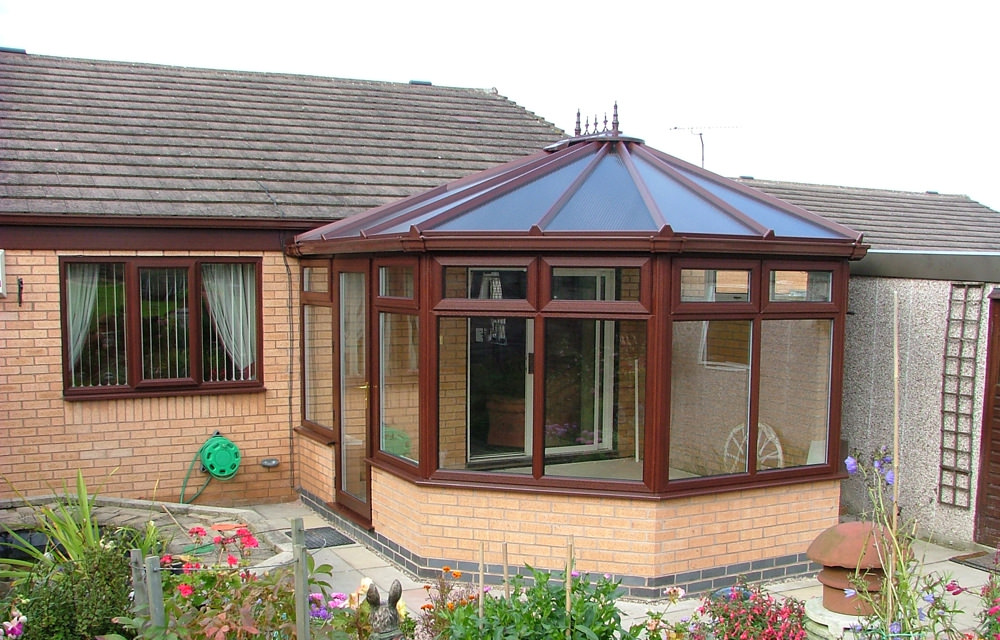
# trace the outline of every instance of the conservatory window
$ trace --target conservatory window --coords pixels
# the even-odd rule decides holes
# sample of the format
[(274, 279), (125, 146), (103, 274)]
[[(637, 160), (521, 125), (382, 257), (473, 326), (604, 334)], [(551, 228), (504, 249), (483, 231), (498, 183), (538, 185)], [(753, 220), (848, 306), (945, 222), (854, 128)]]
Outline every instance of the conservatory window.
[(640, 300), (640, 269), (631, 267), (602, 269), (554, 267), (552, 271), (551, 287), (553, 300), (627, 301), (636, 302)]
[(769, 301), (774, 302), (832, 302), (832, 287), (833, 275), (832, 271), (780, 270), (772, 270), (769, 277)]
[(681, 302), (748, 302), (750, 298), (750, 270), (702, 269), (686, 269), (681, 269), (680, 298)]
[(546, 321), (545, 342), (544, 450), (546, 475), (641, 481), (643, 468), (646, 352), (646, 323), (642, 321), (554, 318)]
[(444, 270), (444, 297), (484, 300), (523, 300), (527, 298), (528, 286), (528, 277), (526, 268), (447, 266)]
[(125, 259), (110, 262), (66, 261), (64, 271), (65, 350), (67, 362), (67, 393), (78, 396), (97, 393), (205, 388), (217, 385), (260, 385), (258, 328), (260, 323), (258, 263), (185, 260)]
[[(761, 332), (760, 399), (759, 403), (758, 470), (800, 466), (826, 463), (833, 336), (833, 321), (825, 319), (763, 320)], [(772, 436), (776, 442), (767, 448), (764, 439)], [(782, 455), (766, 456), (777, 449)]]
[[(439, 417), (439, 466), (444, 469), (509, 469), (520, 467), (530, 472), (532, 393), (533, 372), (527, 361), (533, 358), (533, 320), (502, 316), (498, 317), (448, 317), (439, 319), (439, 370), (438, 393)], [(505, 328), (505, 341), (491, 340), (494, 323), (502, 321)]]
[(385, 297), (412, 299), (414, 295), (414, 270), (412, 266), (406, 265), (391, 265), (379, 267), (379, 295)]
[(727, 341), (726, 359), (749, 363), (751, 358), (752, 320), (719, 320), (708, 323), (701, 321), (674, 322), (671, 356), (671, 385), (669, 459), (669, 478), (676, 479), (744, 472), (747, 468), (746, 442), (749, 436), (748, 423), (750, 404), (750, 368), (746, 366), (715, 366), (703, 358), (703, 333), (705, 323), (716, 326), (720, 335), (727, 334), (733, 337)]
[(379, 447), (381, 451), (415, 463), (419, 460), (419, 377), (417, 351), (419, 341), (418, 318), (414, 315), (384, 312), (379, 314), (379, 326), (381, 338), (379, 380), (379, 412), (381, 423)]

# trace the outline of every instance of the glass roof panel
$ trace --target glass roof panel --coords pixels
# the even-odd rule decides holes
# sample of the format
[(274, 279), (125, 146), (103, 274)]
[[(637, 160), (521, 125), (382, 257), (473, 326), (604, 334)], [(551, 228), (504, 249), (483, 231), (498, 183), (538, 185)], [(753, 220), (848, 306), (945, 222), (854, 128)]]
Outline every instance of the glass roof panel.
[(636, 155), (632, 157), (640, 174), (665, 219), (675, 233), (697, 233), (731, 235), (761, 235), (726, 212), (697, 194), (640, 156)]
[(706, 179), (692, 172), (677, 168), (680, 173), (763, 226), (774, 231), (776, 236), (783, 237), (842, 239), (844, 235), (815, 222), (798, 216), (762, 201), (743, 194), (736, 190)]
[(588, 154), (565, 166), (549, 172), (506, 193), (443, 223), (434, 227), (435, 230), (450, 231), (482, 231), (486, 230), (527, 231), (541, 219), (558, 199), (565, 192), (591, 159)]
[(624, 165), (620, 156), (612, 153), (604, 157), (584, 183), (546, 227), (545, 231), (657, 231), (659, 227), (643, 201), (639, 191)]

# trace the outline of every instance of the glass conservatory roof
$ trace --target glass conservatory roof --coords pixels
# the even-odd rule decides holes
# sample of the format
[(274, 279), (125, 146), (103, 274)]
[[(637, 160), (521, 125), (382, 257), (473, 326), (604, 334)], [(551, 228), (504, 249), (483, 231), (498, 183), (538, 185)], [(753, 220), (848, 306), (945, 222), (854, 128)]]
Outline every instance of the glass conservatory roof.
[(860, 245), (861, 234), (805, 210), (646, 146), (641, 140), (621, 135), (615, 130), (564, 140), (538, 153), (431, 190), (310, 231), (295, 238), (299, 249), (311, 254), (309, 245), (337, 245), (339, 240), (361, 241), (374, 239), (479, 236), (606, 234), (617, 236), (700, 237), (789, 241), (802, 240)]

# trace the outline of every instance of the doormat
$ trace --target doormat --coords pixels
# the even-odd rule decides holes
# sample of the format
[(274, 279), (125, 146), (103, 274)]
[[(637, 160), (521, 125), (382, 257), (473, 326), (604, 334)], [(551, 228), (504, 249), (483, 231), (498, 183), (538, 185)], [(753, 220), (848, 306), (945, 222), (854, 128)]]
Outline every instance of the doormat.
[(995, 553), (984, 551), (951, 557), (951, 561), (980, 570), (1000, 574), (1000, 569), (995, 562)]
[[(354, 544), (354, 541), (345, 536), (331, 527), (320, 527), (304, 530), (306, 549), (317, 549)], [(291, 538), (291, 531), (287, 529), (284, 533)]]

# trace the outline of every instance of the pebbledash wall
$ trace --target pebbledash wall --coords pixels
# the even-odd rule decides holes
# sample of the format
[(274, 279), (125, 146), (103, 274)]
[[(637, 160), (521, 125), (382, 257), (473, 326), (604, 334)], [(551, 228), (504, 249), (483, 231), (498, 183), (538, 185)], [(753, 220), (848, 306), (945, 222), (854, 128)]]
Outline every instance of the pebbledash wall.
[(383, 554), (420, 577), (434, 578), (444, 565), (470, 572), (478, 571), (481, 542), (484, 546), (487, 583), (498, 584), (503, 576), (503, 547), (506, 542), (508, 564), (512, 573), (525, 573), (524, 565), (556, 571), (563, 569), (569, 543), (573, 544), (576, 569), (597, 575), (612, 574), (632, 597), (657, 598), (667, 586), (680, 586), (693, 595), (731, 585), (739, 575), (753, 582), (814, 573), (819, 568), (804, 555), (809, 544), (820, 532), (838, 522), (840, 488), (837, 480), (658, 500), (530, 493), (479, 487), (419, 486), (376, 467), (372, 479), (373, 531), (361, 528), (332, 511), (322, 498), (304, 491), (302, 499)]
[[(899, 337), (900, 442), (926, 442), (929, 446), (908, 446), (901, 449), (898, 470), (901, 515), (918, 523), (920, 536), (958, 548), (968, 547), (973, 539), (983, 413), (989, 313), (986, 299), (995, 284), (979, 282), (852, 276), (849, 285), (849, 311), (846, 329), (844, 384), (842, 436), (848, 443), (849, 452), (864, 456), (883, 446), (893, 446), (893, 298), (898, 299)], [(867, 500), (859, 483), (848, 478), (843, 485), (843, 502), (848, 513), (861, 513)], [(942, 453), (942, 444), (968, 452), (968, 457), (950, 461)], [(959, 470), (954, 473), (942, 473), (942, 462)], [(954, 341), (965, 341), (962, 358)]]
[[(74, 484), (77, 469), (82, 470), (90, 488), (121, 497), (178, 501), (185, 476), (199, 448), (216, 430), (237, 444), (242, 456), (240, 471), (229, 481), (211, 480), (197, 503), (229, 506), (295, 499), (292, 427), (299, 424), (298, 265), (280, 252), (127, 252), (9, 250), (6, 255), (7, 273), (24, 281), (23, 301), (18, 305), (16, 284), (0, 302), (0, 423), (3, 427), (3, 478), (8, 482), (0, 482), (0, 497), (14, 497), (15, 491), (28, 496), (61, 491), (64, 483)], [(63, 396), (59, 255), (170, 256), (238, 256), (262, 259), (263, 366), (266, 389), (250, 393), (68, 401)], [(187, 484), (187, 499), (200, 488), (206, 476), (196, 465)], [(260, 465), (263, 458), (278, 458), (279, 466), (268, 470)]]

